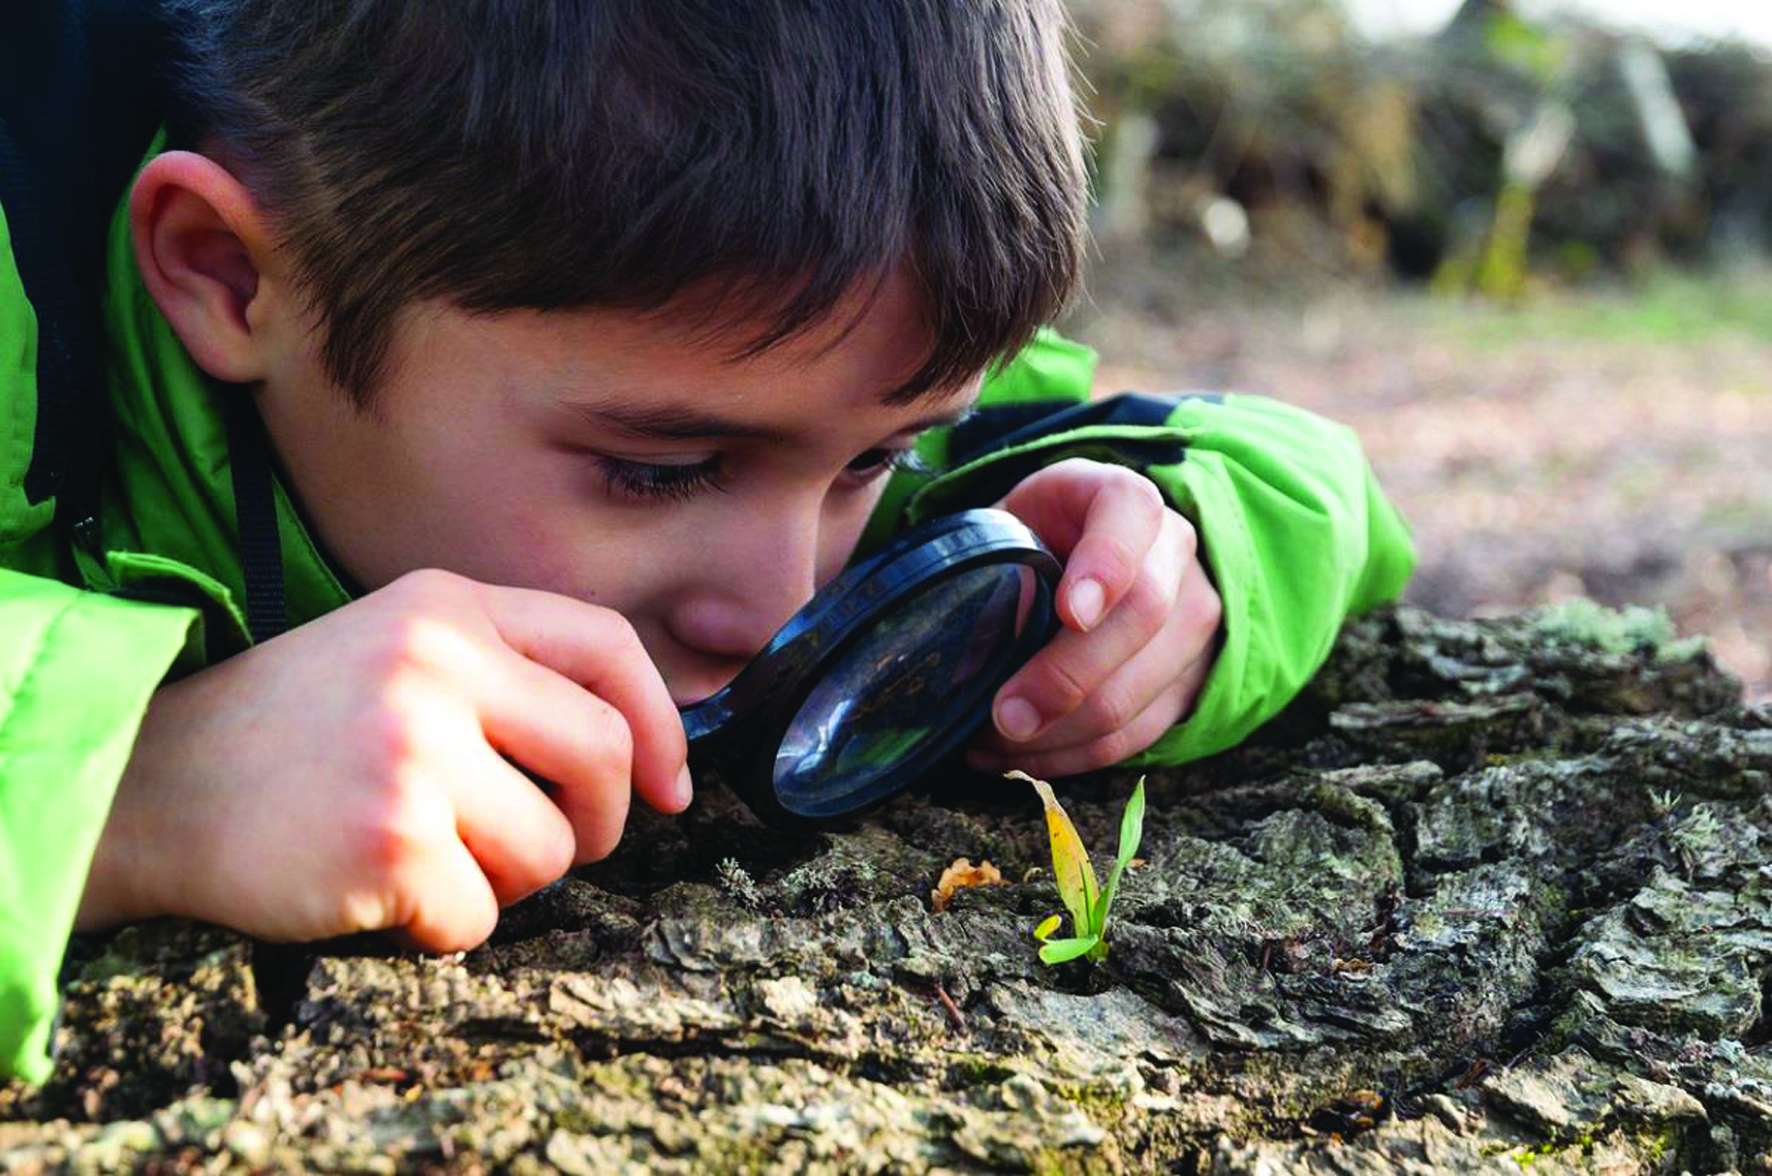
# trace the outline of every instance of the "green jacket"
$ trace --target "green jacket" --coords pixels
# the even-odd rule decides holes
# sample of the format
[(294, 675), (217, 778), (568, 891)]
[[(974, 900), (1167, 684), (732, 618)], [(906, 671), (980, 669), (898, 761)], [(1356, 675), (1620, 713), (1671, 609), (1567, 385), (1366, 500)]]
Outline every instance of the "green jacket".
[[(248, 645), (226, 431), (210, 387), (153, 305), (134, 266), (123, 208), (117, 209), (109, 234), (102, 318), (111, 436), (108, 474), (92, 531), (75, 541), (55, 521), (56, 499), (36, 501), (25, 490), (38, 410), (39, 320), (19, 275), (12, 236), (0, 215), (0, 684), (0, 1075), (46, 1078), (57, 975), (96, 843), (149, 698), (162, 682), (238, 651)], [(1074, 453), (1139, 465), (1198, 527), (1205, 559), (1224, 602), (1224, 648), (1193, 714), (1134, 762), (1171, 765), (1232, 746), (1280, 709), (1322, 663), (1344, 618), (1400, 593), (1414, 559), (1405, 527), (1378, 491), (1352, 434), (1337, 425), (1258, 397), (1184, 398), (1126, 420), (1106, 419), (990, 448), (991, 436), (1089, 398), (1095, 357), (1089, 350), (1048, 333), (987, 379), (977, 420), (924, 440), (924, 456), (949, 472), (932, 482), (895, 478), (863, 542), (866, 547), (911, 519), (992, 498), (1033, 467)], [(275, 490), (290, 620), (299, 624), (346, 603), (350, 596), (324, 562), (281, 486)]]

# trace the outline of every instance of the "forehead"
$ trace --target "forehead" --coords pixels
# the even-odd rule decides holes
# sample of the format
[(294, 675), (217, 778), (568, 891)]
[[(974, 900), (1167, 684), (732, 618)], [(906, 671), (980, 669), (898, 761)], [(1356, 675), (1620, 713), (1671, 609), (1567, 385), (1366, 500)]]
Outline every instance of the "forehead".
[(852, 294), (824, 320), (754, 356), (738, 354), (750, 336), (741, 330), (709, 330), (707, 314), (690, 304), (647, 312), (602, 308), (554, 312), (510, 312), (481, 317), (446, 309), (440, 314), (453, 328), (449, 338), (436, 338), (441, 321), (414, 340), (414, 357), (422, 368), (454, 351), (448, 362), (495, 376), (507, 394), (525, 399), (543, 395), (564, 404), (600, 410), (618, 406), (663, 427), (672, 414), (712, 416), (760, 432), (786, 432), (793, 425), (820, 426), (832, 413), (853, 414), (870, 423), (917, 420), (965, 406), (976, 392), (976, 379), (905, 402), (889, 403), (887, 398), (913, 375), (928, 356), (932, 337), (911, 282), (895, 274), (872, 291)]

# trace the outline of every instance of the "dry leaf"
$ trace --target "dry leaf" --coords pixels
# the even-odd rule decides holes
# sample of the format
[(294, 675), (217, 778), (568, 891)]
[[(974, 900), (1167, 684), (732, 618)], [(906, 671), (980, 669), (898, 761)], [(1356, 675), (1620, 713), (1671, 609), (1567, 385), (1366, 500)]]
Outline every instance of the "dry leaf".
[(936, 913), (945, 910), (956, 889), (1007, 884), (998, 869), (987, 860), (975, 867), (968, 858), (959, 858), (944, 870), (937, 887), (932, 893), (932, 908)]

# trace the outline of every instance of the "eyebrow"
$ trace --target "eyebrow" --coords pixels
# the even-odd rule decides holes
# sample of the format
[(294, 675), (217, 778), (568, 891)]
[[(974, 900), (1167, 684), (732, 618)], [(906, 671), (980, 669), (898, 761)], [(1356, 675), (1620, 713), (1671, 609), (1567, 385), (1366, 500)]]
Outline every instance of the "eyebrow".
[[(595, 404), (562, 400), (561, 406), (594, 425), (613, 429), (637, 438), (664, 440), (719, 440), (788, 443), (795, 439), (794, 432), (736, 420), (699, 409), (683, 407), (658, 407), (607, 403)], [(932, 428), (953, 425), (972, 412), (972, 405), (968, 405), (910, 423), (896, 434), (919, 433)]]

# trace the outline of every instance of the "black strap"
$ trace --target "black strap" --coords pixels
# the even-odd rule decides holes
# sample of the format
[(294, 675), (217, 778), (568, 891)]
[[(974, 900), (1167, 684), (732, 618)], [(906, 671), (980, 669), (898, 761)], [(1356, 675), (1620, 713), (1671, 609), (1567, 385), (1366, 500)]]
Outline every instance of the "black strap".
[(952, 429), (946, 462), (950, 468), (961, 466), (987, 454), (1079, 428), (1098, 425), (1162, 426), (1181, 400), (1220, 400), (1220, 396), (1204, 394), (1183, 394), (1159, 396), (1128, 392), (1079, 404), (1073, 401), (1030, 401), (991, 406), (974, 411)]
[(233, 387), (221, 390), (226, 415), (231, 473), (246, 590), (247, 622), (255, 644), (265, 642), (289, 629), (283, 566), (270, 461), (263, 426), (247, 388)]
[[(105, 284), (104, 261), (112, 213), (165, 114), (158, 73), (168, 57), (160, 0), (35, 0), (6, 7), (0, 46), (0, 203), (8, 222), (12, 253), (38, 324), (36, 431), (24, 489), (30, 504), (55, 496), (57, 522), (79, 536), (90, 527), (111, 445), (99, 312)], [(245, 389), (226, 389), (225, 398), (233, 482), (246, 582), (248, 623), (255, 641), (266, 640), (289, 628), (271, 471), (261, 423)]]
[[(1186, 455), (1186, 444), (1160, 431), (1148, 436), (1132, 431), (1078, 438), (1065, 436), (1087, 426), (1162, 426), (1182, 399), (1218, 399), (1214, 397), (1187, 395), (1163, 397), (1126, 393), (1094, 402), (1040, 401), (987, 407), (966, 418), (952, 431), (944, 475), (914, 492), (907, 506), (907, 518), (914, 520), (999, 501), (1028, 476), (1066, 457), (1081, 457), (1142, 470), (1182, 462)], [(960, 476), (953, 472), (986, 458), (991, 459)], [(1028, 445), (1018, 453), (1004, 452)]]
[(23, 485), (29, 503), (56, 497), (58, 523), (72, 528), (92, 517), (110, 444), (98, 312), (103, 292), (105, 247), (110, 216), (162, 117), (153, 72), (163, 53), (157, 0), (37, 0), (6, 6), (0, 45), (0, 202), (9, 223), (13, 256), (38, 323), (37, 413), (31, 463)]

